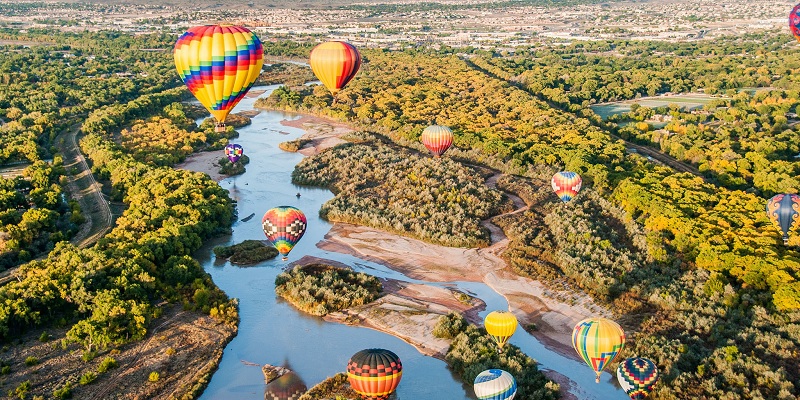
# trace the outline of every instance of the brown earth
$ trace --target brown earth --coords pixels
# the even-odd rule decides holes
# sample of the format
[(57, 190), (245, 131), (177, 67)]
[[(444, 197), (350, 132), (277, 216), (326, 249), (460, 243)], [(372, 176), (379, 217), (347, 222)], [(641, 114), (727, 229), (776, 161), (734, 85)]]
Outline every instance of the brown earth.
[[(54, 391), (71, 383), (73, 399), (190, 399), (198, 396), (207, 383), (221, 358), (224, 347), (236, 334), (236, 327), (218, 323), (213, 319), (199, 312), (183, 311), (180, 306), (169, 305), (165, 308), (162, 317), (152, 322), (148, 335), (144, 340), (109, 350), (99, 352), (95, 358), (88, 361), (82, 361), (83, 349), (74, 344), (63, 346), (66, 329), (51, 329), (46, 331), (52, 338), (44, 342), (39, 340), (43, 332), (39, 330), (26, 334), (14, 344), (5, 346), (0, 356), (5, 363), (10, 366), (10, 373), (0, 381), (0, 393), (14, 392), (24, 380), (30, 382), (29, 398), (37, 395), (52, 399)], [(97, 373), (98, 365), (107, 357), (114, 357), (119, 366), (104, 373)], [(80, 385), (81, 376), (91, 372), (98, 377), (88, 385)], [(156, 382), (149, 379), (152, 372), (160, 374)], [(29, 361), (36, 358), (36, 363)]]

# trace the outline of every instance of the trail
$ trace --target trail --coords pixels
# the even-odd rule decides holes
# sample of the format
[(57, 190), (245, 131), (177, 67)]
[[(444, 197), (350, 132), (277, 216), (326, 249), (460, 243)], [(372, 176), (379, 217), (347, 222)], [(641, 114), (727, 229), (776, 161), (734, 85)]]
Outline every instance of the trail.
[[(67, 172), (67, 184), (65, 188), (71, 198), (77, 201), (86, 220), (81, 226), (80, 229), (70, 242), (78, 248), (85, 248), (95, 243), (111, 228), (113, 220), (111, 211), (108, 203), (102, 196), (101, 187), (95, 179), (77, 143), (76, 137), (79, 132), (79, 124), (75, 124), (57, 136), (55, 142), (57, 148), (62, 155), (64, 168)], [(0, 273), (0, 286), (4, 285), (16, 278), (16, 274), (19, 267), (15, 267)], [(47, 257), (44, 254), (41, 258)], [(75, 173), (70, 173), (73, 169)]]
[[(492, 222), (493, 218), (520, 213), (530, 209), (521, 198), (515, 194), (503, 191), (512, 201), (514, 205), (514, 210), (488, 218), (488, 219), (481, 221), (481, 225), (488, 229), (490, 233), (491, 246), (480, 250), (496, 256), (500, 254), (508, 245), (510, 241), (507, 237), (502, 229)], [(491, 189), (497, 190), (497, 181), (503, 175), (500, 173), (495, 173), (486, 180), (485, 185)]]
[(71, 243), (80, 248), (85, 248), (93, 244), (103, 236), (112, 226), (112, 214), (108, 203), (102, 196), (101, 187), (95, 179), (77, 143), (76, 137), (80, 131), (77, 125), (62, 133), (56, 138), (56, 144), (62, 154), (64, 166), (67, 171), (78, 170), (73, 174), (69, 174), (67, 188), (71, 198), (75, 199), (80, 204), (81, 210), (86, 220), (77, 234), (72, 238)]

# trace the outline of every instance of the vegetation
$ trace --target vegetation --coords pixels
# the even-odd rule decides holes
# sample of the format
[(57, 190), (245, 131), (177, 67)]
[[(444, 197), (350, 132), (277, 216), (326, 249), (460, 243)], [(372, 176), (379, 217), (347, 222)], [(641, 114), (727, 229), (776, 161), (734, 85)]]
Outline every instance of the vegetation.
[(350, 388), (347, 375), (346, 373), (338, 373), (332, 377), (328, 378), (311, 388), (305, 393), (298, 398), (298, 400), (334, 399), (339, 400), (355, 400), (360, 398), (360, 395)]
[(296, 266), (290, 271), (284, 272), (275, 277), (276, 293), (304, 312), (319, 316), (347, 308), (369, 303), (378, 298), (382, 290), (382, 286), (379, 280), (373, 276), (323, 264), (311, 264), (303, 266)]
[(97, 369), (97, 373), (100, 374), (104, 373), (109, 370), (118, 367), (118, 364), (115, 358), (108, 356), (110, 357), (105, 357), (99, 364)]
[(444, 327), (449, 335), (456, 333), (445, 357), (446, 362), (464, 382), (473, 382), (480, 372), (492, 368), (499, 368), (507, 371), (515, 377), (518, 387), (517, 398), (550, 400), (559, 398), (559, 385), (547, 379), (538, 369), (536, 361), (524, 354), (517, 346), (507, 344), (502, 354), (496, 351), (497, 347), (484, 330), (467, 323), (459, 313), (451, 313), (445, 316), (441, 316), (436, 328)]
[(457, 247), (487, 246), (489, 242), (489, 231), (480, 225), (480, 221), (510, 208), (512, 204), (498, 191), (487, 188), (484, 184), (484, 177), (474, 169), (445, 158), (422, 157), (406, 150), (393, 148), (377, 141), (370, 143), (342, 145), (303, 160), (291, 175), (294, 183), (329, 187), (337, 196), (323, 205), (319, 214), (330, 221), (353, 223), (405, 234), (432, 242)]
[(160, 378), (160, 376), (159, 372), (155, 371), (153, 371), (149, 374), (148, 378), (149, 382), (158, 382)]
[(304, 139), (296, 139), (294, 140), (280, 143), (279, 146), (280, 149), (289, 152), (296, 152), (302, 148), (306, 144), (310, 142), (310, 140)]
[(222, 158), (217, 161), (217, 165), (220, 167), (219, 172), (221, 174), (230, 175), (230, 176), (242, 174), (246, 171), (245, 165), (249, 163), (250, 159), (247, 155), (242, 155), (239, 160), (235, 163), (231, 163), (227, 157)]
[(216, 246), (213, 251), (216, 257), (228, 259), (232, 264), (245, 265), (252, 265), (276, 257), (279, 253), (273, 246), (265, 245), (262, 241), (254, 240), (245, 240), (244, 242), (230, 246)]
[[(432, 122), (450, 126), (455, 131), (455, 146), (446, 153), (453, 160), (490, 166), (512, 176), (497, 182), (532, 205), (531, 211), (496, 218), (512, 241), (504, 256), (517, 272), (571, 287), (576, 284), (615, 311), (629, 334), (625, 354), (654, 358), (665, 375), (653, 398), (718, 398), (730, 395), (748, 398), (794, 398), (799, 392), (800, 370), (792, 355), (800, 346), (800, 255), (800, 237), (793, 235), (786, 247), (762, 210), (769, 194), (796, 189), (793, 157), (796, 131), (787, 122), (797, 97), (796, 76), (789, 69), (798, 62), (797, 55), (781, 48), (788, 38), (746, 36), (735, 41), (684, 43), (591, 42), (551, 48), (521, 49), (513, 56), (478, 51), (458, 55), (451, 49), (394, 52), (365, 50), (365, 69), (337, 97), (336, 104), (318, 87), (277, 89), (268, 101), (275, 107), (327, 115), (384, 133), (394, 144), (420, 150), (419, 131)], [(696, 113), (667, 108), (672, 120), (665, 129), (676, 134), (633, 133), (636, 124), (621, 128), (596, 116), (587, 106), (600, 100), (635, 98), (633, 72), (638, 61), (660, 63), (658, 67), (644, 66), (641, 71), (672, 76), (669, 87), (660, 86), (655, 93), (711, 87), (724, 81), (723, 90), (749, 84), (751, 78), (770, 76), (770, 85), (784, 89), (763, 93), (733, 93)], [(612, 134), (661, 145), (667, 151), (691, 143), (696, 161), (674, 154), (703, 168), (706, 180), (656, 165), (635, 154), (627, 154)], [(568, 204), (559, 203), (546, 187), (553, 172), (566, 169), (581, 173), (585, 190)], [(388, 208), (394, 198), (374, 196), (375, 189), (349, 192), (350, 201), (371, 204), (360, 210)], [(332, 173), (316, 182), (333, 187), (353, 179)], [(593, 69), (600, 80), (595, 89), (577, 87)], [(368, 157), (349, 166), (349, 171), (369, 170)], [(553, 79), (574, 79), (573, 86), (554, 86)], [(326, 153), (345, 157), (352, 144)], [(327, 169), (324, 152), (312, 161)], [(651, 112), (640, 107), (631, 118)], [(756, 78), (753, 86), (766, 86), (767, 81)], [(309, 166), (301, 165), (295, 174), (301, 175)], [(603, 54), (612, 45), (613, 55)]]

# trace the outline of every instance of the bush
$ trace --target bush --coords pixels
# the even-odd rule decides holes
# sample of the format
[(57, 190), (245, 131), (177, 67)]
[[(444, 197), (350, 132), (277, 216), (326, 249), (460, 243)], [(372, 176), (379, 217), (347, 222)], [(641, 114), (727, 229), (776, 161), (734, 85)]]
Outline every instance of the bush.
[(96, 380), (97, 376), (96, 374), (90, 371), (82, 375), (79, 381), (80, 385), (87, 385), (91, 383)]
[(42, 332), (38, 340), (41, 342), (47, 342), (49, 341), (51, 337), (50, 336), (47, 332)]
[(103, 373), (110, 369), (112, 369), (118, 367), (118, 364), (116, 360), (112, 357), (107, 357), (102, 360), (97, 369), (98, 373)]
[(455, 338), (460, 333), (465, 330), (468, 325), (466, 321), (461, 314), (455, 312), (451, 312), (447, 315), (444, 315), (440, 317), (433, 331), (433, 335), (438, 338), (451, 339)]
[(160, 379), (160, 375), (158, 372), (154, 371), (152, 371), (149, 375), (148, 380), (151, 382), (156, 382)]
[(39, 363), (39, 359), (37, 357), (33, 356), (30, 356), (25, 359), (25, 363), (27, 366), (31, 366), (35, 365)]
[(61, 399), (67, 399), (72, 397), (72, 387), (70, 382), (67, 382), (66, 384), (59, 389), (57, 389), (53, 392), (53, 396), (56, 398)]

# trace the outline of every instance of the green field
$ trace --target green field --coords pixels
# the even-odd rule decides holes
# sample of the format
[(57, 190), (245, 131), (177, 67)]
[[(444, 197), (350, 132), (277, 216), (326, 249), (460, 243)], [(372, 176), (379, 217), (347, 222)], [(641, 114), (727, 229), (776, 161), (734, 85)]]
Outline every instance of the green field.
[(641, 99), (595, 105), (589, 107), (599, 116), (604, 119), (611, 115), (623, 113), (630, 111), (631, 104), (637, 104), (648, 107), (653, 108), (675, 104), (682, 106), (683, 109), (690, 110), (701, 108), (715, 98), (707, 95), (680, 95), (678, 96), (667, 96)]

